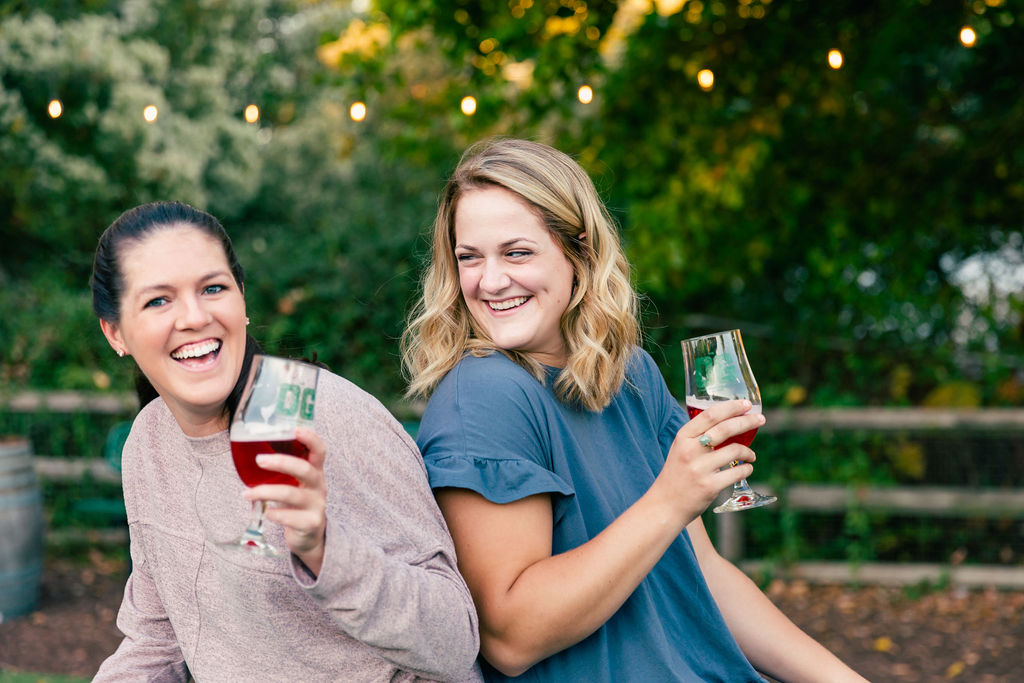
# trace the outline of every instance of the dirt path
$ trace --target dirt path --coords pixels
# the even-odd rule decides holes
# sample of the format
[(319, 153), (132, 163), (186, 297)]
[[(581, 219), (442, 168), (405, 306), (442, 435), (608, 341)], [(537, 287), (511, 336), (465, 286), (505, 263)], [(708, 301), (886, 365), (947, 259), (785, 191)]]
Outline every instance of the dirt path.
[[(968, 681), (975, 682), (1024, 680), (1024, 592), (943, 590), (912, 597), (900, 589), (870, 587), (858, 589), (778, 582), (768, 587), (768, 595), (799, 625), (872, 681)], [(53, 560), (47, 563), (37, 612), (0, 625), (0, 670), (30, 671), (91, 677), (105, 657), (116, 648), (121, 639), (114, 623), (127, 569), (124, 562), (94, 552), (80, 562)]]

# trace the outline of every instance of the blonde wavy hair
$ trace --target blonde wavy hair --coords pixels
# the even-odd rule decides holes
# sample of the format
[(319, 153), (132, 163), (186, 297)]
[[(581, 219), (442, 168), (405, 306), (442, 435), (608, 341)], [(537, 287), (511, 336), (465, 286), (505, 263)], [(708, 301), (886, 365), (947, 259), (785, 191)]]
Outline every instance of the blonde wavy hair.
[(467, 149), (443, 191), (434, 225), (431, 252), (422, 280), (421, 296), (412, 310), (401, 343), (403, 370), (409, 383), (407, 397), (426, 397), (467, 352), (480, 357), (499, 350), (544, 383), (546, 377), (542, 365), (525, 353), (498, 348), (471, 316), (462, 297), (455, 248), (455, 214), (458, 201), (466, 192), (495, 186), (512, 192), (533, 208), (571, 263), (575, 274), (574, 291), (560, 323), (567, 350), (568, 361), (553, 385), (559, 399), (597, 412), (607, 406), (625, 379), (625, 368), (640, 340), (637, 296), (631, 284), (628, 265), (613, 221), (586, 172), (570, 156), (539, 142), (501, 138), (481, 142)]

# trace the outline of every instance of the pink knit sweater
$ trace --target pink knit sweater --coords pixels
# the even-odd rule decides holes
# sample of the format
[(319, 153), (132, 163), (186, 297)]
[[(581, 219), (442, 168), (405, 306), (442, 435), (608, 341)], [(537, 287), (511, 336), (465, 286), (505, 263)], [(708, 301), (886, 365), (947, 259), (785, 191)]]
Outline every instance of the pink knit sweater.
[[(249, 509), (231, 459), (227, 432), (196, 439), (186, 437), (160, 398), (145, 406), (135, 421), (123, 454), (123, 478), (133, 566), (116, 623), (125, 636), (118, 650), (103, 663), (95, 680), (205, 681), (342, 681), (479, 680), (477, 620), (471, 596), (457, 571), (452, 541), (431, 493), (420, 454), (403, 429), (378, 401), (342, 378), (322, 370), (317, 392), (316, 430), (328, 445), (325, 473), (328, 487), (326, 548), (322, 572), (315, 579), (294, 556), (267, 558), (218, 548), (214, 543), (235, 537), (246, 525)], [(266, 532), (275, 547), (286, 548), (281, 527), (268, 521)]]

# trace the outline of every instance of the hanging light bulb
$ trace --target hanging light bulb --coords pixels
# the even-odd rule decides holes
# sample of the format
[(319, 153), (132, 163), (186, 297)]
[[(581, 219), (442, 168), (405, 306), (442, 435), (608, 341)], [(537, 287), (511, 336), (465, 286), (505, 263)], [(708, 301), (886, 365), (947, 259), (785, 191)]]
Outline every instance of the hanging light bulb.
[(259, 107), (255, 104), (250, 104), (244, 108), (244, 117), (245, 121), (251, 124), (254, 124), (258, 122), (260, 115)]
[(353, 121), (360, 122), (365, 119), (367, 112), (366, 104), (360, 101), (356, 101), (350, 106), (349, 113)]
[(62, 102), (58, 99), (52, 99), (49, 103), (47, 109), (48, 113), (51, 118), (56, 119), (62, 115), (63, 109)]
[(976, 32), (970, 26), (965, 26), (960, 30), (959, 37), (960, 41), (964, 47), (972, 47), (976, 44), (977, 38)]
[(468, 95), (462, 98), (460, 106), (462, 113), (467, 116), (471, 116), (475, 114), (477, 107), (477, 102), (474, 96)]
[(155, 122), (158, 116), (158, 108), (154, 105), (149, 105), (144, 108), (143, 113), (143, 118), (147, 123), (151, 123)]
[(588, 104), (592, 102), (594, 94), (592, 87), (590, 85), (584, 84), (578, 90), (577, 96), (579, 101), (584, 104)]
[(701, 69), (697, 75), (697, 80), (700, 87), (705, 91), (709, 91), (713, 88), (714, 82), (714, 73), (709, 69)]
[(829, 50), (827, 59), (830, 67), (836, 70), (840, 69), (842, 67), (844, 59), (840, 50), (836, 49)]

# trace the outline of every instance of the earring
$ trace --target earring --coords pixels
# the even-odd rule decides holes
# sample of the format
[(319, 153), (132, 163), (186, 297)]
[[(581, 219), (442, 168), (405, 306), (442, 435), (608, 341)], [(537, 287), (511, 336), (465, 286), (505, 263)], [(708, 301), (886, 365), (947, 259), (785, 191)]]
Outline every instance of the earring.
[(247, 317), (246, 316), (245, 322), (246, 326), (249, 326), (250, 322), (250, 319)]
[(117, 351), (117, 355), (120, 357), (124, 357), (125, 353), (124, 350), (118, 349)]

